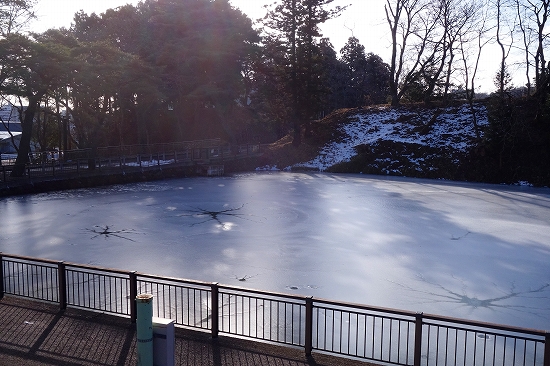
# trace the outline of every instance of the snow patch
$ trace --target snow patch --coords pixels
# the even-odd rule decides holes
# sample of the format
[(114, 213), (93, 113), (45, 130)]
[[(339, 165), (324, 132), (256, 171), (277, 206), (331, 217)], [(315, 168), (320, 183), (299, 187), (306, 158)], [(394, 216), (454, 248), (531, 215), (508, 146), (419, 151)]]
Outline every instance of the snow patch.
[[(437, 148), (445, 147), (456, 151), (465, 152), (472, 147), (476, 137), (473, 116), (470, 106), (465, 104), (459, 107), (449, 107), (441, 110), (422, 108), (413, 109), (405, 108), (377, 107), (350, 117), (349, 122), (342, 127), (341, 131), (343, 136), (341, 140), (328, 143), (321, 150), (318, 156), (310, 161), (297, 164), (293, 167), (316, 169), (323, 171), (336, 164), (348, 161), (357, 154), (356, 147), (360, 145), (369, 145), (383, 140), (420, 145)], [(478, 104), (474, 106), (474, 111), (478, 125), (482, 127), (488, 124), (487, 111), (485, 106)], [(412, 166), (417, 166), (424, 159), (409, 157)]]

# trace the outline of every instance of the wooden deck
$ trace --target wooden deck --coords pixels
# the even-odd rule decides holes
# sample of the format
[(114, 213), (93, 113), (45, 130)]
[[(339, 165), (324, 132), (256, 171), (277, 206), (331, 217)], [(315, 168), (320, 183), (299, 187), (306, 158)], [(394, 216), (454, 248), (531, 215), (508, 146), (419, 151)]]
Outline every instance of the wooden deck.
[[(127, 319), (99, 313), (68, 308), (61, 313), (58, 307), (43, 303), (9, 296), (5, 296), (0, 303), (0, 365), (21, 366), (55, 365), (59, 366), (94, 365), (136, 365), (136, 336), (135, 325)], [(207, 334), (176, 328), (175, 355), (175, 364), (182, 366), (235, 366), (240, 365), (289, 366), (306, 366), (310, 365), (327, 366), (364, 366), (369, 364), (358, 361), (318, 354), (314, 354), (312, 358), (306, 358), (302, 349), (298, 349), (225, 337), (213, 339)]]

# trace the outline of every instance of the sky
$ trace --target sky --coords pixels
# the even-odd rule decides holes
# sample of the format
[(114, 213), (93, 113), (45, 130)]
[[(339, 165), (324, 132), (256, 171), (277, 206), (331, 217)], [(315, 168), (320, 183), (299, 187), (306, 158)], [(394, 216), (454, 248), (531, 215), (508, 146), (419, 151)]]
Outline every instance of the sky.
[[(349, 37), (354, 36), (365, 46), (366, 52), (371, 52), (380, 56), (386, 62), (390, 62), (390, 39), (384, 11), (385, 0), (334, 0), (331, 6), (341, 6), (350, 5), (338, 18), (327, 21), (322, 28), (322, 33), (331, 40), (335, 50), (339, 51), (345, 44)], [(32, 30), (41, 32), (51, 28), (67, 27), (71, 25), (74, 14), (80, 10), (90, 13), (94, 12), (99, 14), (110, 8), (114, 8), (130, 3), (136, 5), (140, 0), (37, 0), (36, 12), (38, 19), (32, 24)], [(498, 63), (498, 52), (494, 52), (488, 48), (482, 60), (482, 64), (479, 73), (482, 77), (478, 79), (477, 84), (481, 89), (477, 91), (490, 91), (494, 89), (492, 81), (493, 76), (496, 72)], [(240, 9), (252, 19), (255, 20), (264, 16), (267, 11), (262, 7), (266, 4), (272, 3), (276, 0), (230, 0), (233, 6)]]
[[(379, 54), (388, 53), (387, 42), (381, 42), (382, 37), (387, 40), (383, 8), (384, 0), (336, 0), (331, 4), (338, 6), (352, 5), (338, 18), (329, 21), (323, 26), (323, 31), (331, 40), (336, 50), (341, 49), (349, 37), (353, 35), (360, 39), (367, 49), (367, 52), (373, 52)], [(139, 0), (38, 0), (36, 11), (38, 18), (32, 28), (42, 32), (48, 28), (69, 27), (75, 13), (82, 9), (88, 13), (95, 12), (99, 14), (110, 8), (114, 8), (129, 3), (136, 5)], [(275, 0), (230, 0), (231, 4), (240, 9), (252, 19), (255, 20), (264, 16), (266, 12), (263, 6)]]

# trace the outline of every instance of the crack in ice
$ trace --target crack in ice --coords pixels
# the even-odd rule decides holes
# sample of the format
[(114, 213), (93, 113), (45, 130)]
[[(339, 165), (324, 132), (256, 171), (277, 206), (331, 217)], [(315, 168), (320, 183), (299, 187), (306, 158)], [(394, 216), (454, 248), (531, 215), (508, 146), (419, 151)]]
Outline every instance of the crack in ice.
[[(138, 233), (134, 230), (120, 229), (122, 230), (111, 230), (109, 226), (102, 227), (97, 225), (92, 229), (85, 229), (86, 231), (97, 234), (91, 237), (91, 240), (103, 235), (105, 239), (111, 237), (115, 237), (127, 240), (133, 242), (134, 240), (130, 238), (126, 237), (120, 234), (134, 234)], [(101, 229), (99, 230), (95, 228)]]
[(199, 207), (191, 207), (194, 209), (188, 211), (188, 214), (181, 214), (177, 216), (182, 217), (191, 217), (200, 218), (207, 217), (205, 220), (191, 224), (190, 226), (200, 225), (211, 221), (215, 221), (222, 229), (226, 230), (230, 230), (231, 226), (231, 223), (222, 221), (221, 216), (237, 217), (244, 220), (256, 222), (245, 217), (246, 216), (251, 216), (246, 214), (236, 213), (235, 212), (240, 210), (246, 205), (244, 204), (239, 207), (235, 208), (230, 208), (223, 210), (216, 211), (204, 209)]

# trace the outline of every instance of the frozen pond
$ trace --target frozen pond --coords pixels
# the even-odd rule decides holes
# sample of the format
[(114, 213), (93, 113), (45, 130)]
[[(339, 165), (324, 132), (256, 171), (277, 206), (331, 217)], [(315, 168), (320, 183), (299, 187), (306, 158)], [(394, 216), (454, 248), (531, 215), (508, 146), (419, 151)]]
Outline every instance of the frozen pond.
[(241, 286), (485, 321), (550, 330), (550, 190), (400, 178), (310, 173), (256, 173), (222, 178), (191, 178), (0, 199), (1, 228), (0, 252), (11, 253)]

